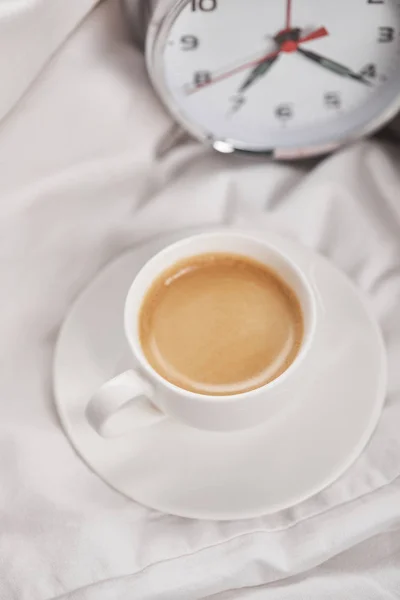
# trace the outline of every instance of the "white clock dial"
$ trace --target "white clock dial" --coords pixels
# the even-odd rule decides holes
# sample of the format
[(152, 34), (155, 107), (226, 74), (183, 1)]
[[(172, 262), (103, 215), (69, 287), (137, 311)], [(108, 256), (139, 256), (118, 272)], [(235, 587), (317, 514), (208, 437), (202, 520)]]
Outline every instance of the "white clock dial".
[(229, 141), (234, 147), (257, 151), (278, 148), (294, 148), (334, 143), (362, 132), (398, 103), (400, 95), (400, 0), (192, 0), (180, 4), (172, 19), (164, 23), (158, 41), (158, 67), (153, 69), (153, 77), (172, 112), (196, 134), (215, 140)]

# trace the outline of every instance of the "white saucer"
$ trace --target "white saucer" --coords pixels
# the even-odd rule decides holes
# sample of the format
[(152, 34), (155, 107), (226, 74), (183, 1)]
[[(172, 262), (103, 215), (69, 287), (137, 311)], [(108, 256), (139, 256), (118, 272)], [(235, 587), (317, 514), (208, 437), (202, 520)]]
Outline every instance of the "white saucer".
[(125, 296), (134, 276), (146, 260), (165, 246), (190, 234), (186, 232), (154, 241), (125, 254), (104, 270), (88, 287), (73, 306), (61, 330), (56, 349), (54, 368), (54, 386), (56, 402), (62, 424), (73, 446), (90, 467), (112, 487), (140, 503), (167, 513), (193, 518), (226, 520), (256, 517), (292, 506), (323, 489), (337, 478), (354, 462), (366, 445), (379, 419), (386, 387), (386, 357), (381, 335), (362, 298), (346, 277), (324, 259), (290, 241), (269, 233), (265, 235), (284, 251), (295, 251), (298, 260), (313, 279), (318, 293), (318, 312), (321, 323), (309, 365), (304, 373), (307, 393), (301, 389), (293, 390), (297, 401), (276, 419), (249, 431), (234, 433), (211, 433), (199, 431), (169, 420), (122, 438), (104, 440), (92, 430), (85, 420), (84, 411), (89, 398), (101, 384), (128, 366), (128, 350), (123, 335), (123, 308)]

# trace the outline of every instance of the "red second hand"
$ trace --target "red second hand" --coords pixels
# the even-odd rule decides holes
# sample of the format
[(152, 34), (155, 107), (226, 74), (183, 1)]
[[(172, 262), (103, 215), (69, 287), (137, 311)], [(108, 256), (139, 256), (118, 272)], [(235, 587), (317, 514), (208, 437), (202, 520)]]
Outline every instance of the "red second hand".
[(235, 74), (253, 66), (256, 66), (264, 61), (279, 55), (280, 53), (280, 49), (276, 51), (264, 56), (261, 59), (257, 59), (247, 63), (241, 65), (229, 71), (217, 76), (210, 81), (206, 83), (197, 86), (187, 92), (187, 95), (190, 95), (208, 86), (221, 81), (234, 75)]
[(317, 39), (328, 36), (330, 34), (329, 33), (325, 27), (322, 27), (307, 35), (300, 39), (297, 43), (298, 44)]
[(322, 27), (302, 38), (296, 42), (290, 42), (291, 47), (286, 49), (282, 48), (269, 54), (265, 55), (261, 58), (252, 61), (241, 65), (233, 69), (219, 75), (218, 75), (210, 81), (201, 85), (199, 85), (187, 91), (187, 95), (191, 95), (215, 83), (217, 83), (253, 66), (256, 66), (269, 59), (279, 55), (282, 51), (291, 52), (295, 50), (298, 44), (318, 39), (329, 35), (329, 33), (325, 27)]
[(292, 5), (292, 0), (287, 0), (286, 15), (286, 30), (290, 30), (291, 29), (291, 25)]

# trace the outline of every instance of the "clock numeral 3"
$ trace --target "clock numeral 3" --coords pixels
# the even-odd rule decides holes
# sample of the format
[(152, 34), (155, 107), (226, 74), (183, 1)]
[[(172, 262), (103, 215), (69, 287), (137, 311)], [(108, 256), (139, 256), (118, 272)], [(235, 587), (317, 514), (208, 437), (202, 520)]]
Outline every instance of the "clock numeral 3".
[(209, 83), (212, 81), (212, 76), (210, 72), (208, 71), (199, 71), (194, 73), (194, 84), (199, 87), (200, 87)]
[(196, 36), (192, 35), (185, 35), (181, 37), (180, 41), (182, 50), (185, 51), (195, 50), (199, 45), (199, 40)]
[(378, 31), (379, 33), (378, 38), (378, 42), (380, 43), (384, 43), (391, 42), (394, 40), (395, 30), (393, 27), (379, 27)]
[(191, 7), (192, 11), (196, 11), (198, 10), (204, 12), (211, 12), (217, 9), (217, 0), (192, 0)]

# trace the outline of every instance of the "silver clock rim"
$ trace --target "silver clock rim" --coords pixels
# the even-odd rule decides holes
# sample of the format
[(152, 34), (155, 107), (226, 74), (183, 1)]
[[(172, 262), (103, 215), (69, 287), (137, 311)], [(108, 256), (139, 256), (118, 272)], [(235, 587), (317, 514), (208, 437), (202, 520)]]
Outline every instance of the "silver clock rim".
[(385, 125), (400, 112), (400, 77), (397, 86), (398, 90), (392, 101), (381, 114), (353, 132), (349, 135), (345, 135), (331, 142), (298, 147), (266, 147), (261, 149), (252, 147), (251, 145), (227, 138), (225, 139), (217, 138), (203, 128), (187, 118), (179, 108), (165, 82), (163, 67), (163, 50), (171, 27), (177, 17), (180, 13), (191, 0), (158, 0), (148, 26), (147, 37), (145, 51), (147, 67), (151, 81), (169, 112), (176, 120), (182, 126), (196, 139), (206, 145), (213, 147), (216, 151), (229, 154), (234, 153), (261, 156), (265, 155), (278, 160), (287, 160), (311, 157), (329, 153), (341, 147), (352, 144), (374, 133)]

